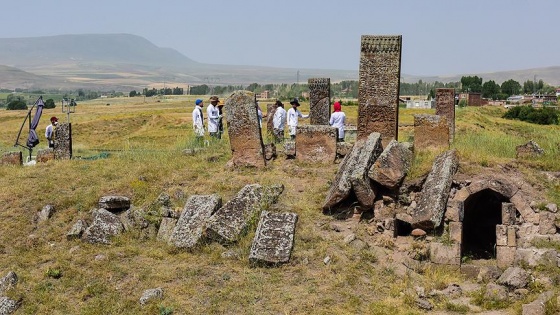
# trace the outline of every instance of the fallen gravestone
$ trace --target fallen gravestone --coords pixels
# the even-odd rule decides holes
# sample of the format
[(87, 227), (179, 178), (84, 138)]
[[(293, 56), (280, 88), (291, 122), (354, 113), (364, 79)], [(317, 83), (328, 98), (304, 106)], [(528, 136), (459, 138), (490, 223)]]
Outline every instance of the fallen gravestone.
[(249, 256), (249, 260), (252, 264), (257, 265), (274, 266), (280, 264), (289, 262), (293, 246), (295, 231), (295, 227), (298, 216), (294, 213), (275, 213), (267, 211), (262, 211), (256, 232), (251, 248)]
[(118, 216), (104, 209), (98, 209), (93, 211), (93, 222), (86, 230), (83, 235), (82, 239), (87, 242), (91, 243), (95, 243), (110, 244), (110, 237), (121, 233), (124, 229), (124, 227), (120, 220)]

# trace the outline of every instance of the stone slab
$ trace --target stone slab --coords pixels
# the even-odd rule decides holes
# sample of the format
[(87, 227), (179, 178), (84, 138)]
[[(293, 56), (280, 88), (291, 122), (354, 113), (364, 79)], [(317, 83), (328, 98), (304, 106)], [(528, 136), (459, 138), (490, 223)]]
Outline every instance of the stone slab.
[(255, 265), (260, 265), (273, 266), (289, 262), (294, 242), (296, 224), (298, 217), (296, 213), (277, 213), (266, 211), (262, 211), (259, 222), (249, 255), (249, 261)]
[(131, 204), (130, 199), (129, 197), (123, 196), (114, 195), (110, 195), (108, 196), (104, 196), (99, 199), (98, 203), (98, 207), (101, 208), (105, 209), (112, 212), (120, 211), (129, 209)]
[(310, 162), (316, 164), (331, 164), (335, 162), (337, 151), (337, 128), (326, 125), (303, 125), (297, 127), (296, 147), (297, 151), (296, 159), (302, 161)]
[(377, 194), (377, 190), (368, 175), (368, 173), (371, 167), (383, 151), (381, 140), (381, 134), (373, 131), (367, 138), (365, 143), (361, 150), (358, 158), (349, 177), (353, 191), (356, 196), (359, 203), (365, 209), (372, 208), (374, 205), (375, 198)]
[(496, 263), (499, 268), (504, 268), (513, 266), (515, 259), (516, 252), (516, 248), (515, 247), (503, 246), (496, 246)]
[(59, 123), (54, 130), (54, 156), (56, 160), (68, 160), (72, 158), (72, 131), (70, 123)]
[(456, 243), (456, 244), (447, 245), (437, 242), (431, 242), (430, 245), (430, 259), (432, 263), (450, 265), (454, 265), (459, 266), (461, 261), (461, 245)]
[(455, 127), (455, 90), (452, 88), (437, 88), (435, 94), (435, 104), (436, 110), (435, 114), (437, 115), (446, 117), (447, 122), (449, 126), (449, 142), (452, 143), (453, 142)]
[(161, 220), (156, 239), (163, 242), (168, 242), (176, 225), (177, 221), (177, 219), (173, 218), (165, 217)]
[(37, 151), (36, 160), (39, 163), (44, 163), (55, 159), (54, 150), (51, 148), (47, 148), (45, 149), (40, 149)]
[[(310, 105), (309, 117), (311, 125), (329, 125), (330, 115), (331, 114), (330, 107), (331, 102), (330, 99), (330, 92), (331, 88), (330, 83), (330, 78), (308, 78), (309, 95)], [(299, 138), (299, 131), (298, 136)]]
[(369, 170), (368, 176), (377, 183), (389, 189), (396, 189), (401, 184), (409, 169), (413, 158), (412, 145), (409, 143), (400, 143), (395, 140), (391, 140), (387, 146), (376, 160)]
[(512, 225), (516, 224), (516, 211), (517, 211), (515, 207), (512, 203), (502, 203), (501, 209), (502, 217), (502, 224), (507, 225)]
[(436, 149), (449, 147), (450, 140), (449, 133), (449, 126), (447, 122), (447, 118), (443, 116), (424, 114), (414, 115), (414, 147), (421, 149), (429, 148)]

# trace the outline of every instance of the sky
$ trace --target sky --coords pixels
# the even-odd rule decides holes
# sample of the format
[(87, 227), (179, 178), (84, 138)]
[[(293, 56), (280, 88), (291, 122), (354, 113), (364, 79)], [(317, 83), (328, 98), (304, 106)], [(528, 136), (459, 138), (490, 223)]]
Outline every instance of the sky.
[(36, 37), (69, 34), (106, 34), (127, 33), (143, 37), (160, 47), (171, 48), (200, 63), (263, 66), (286, 68), (358, 70), (361, 35), (402, 35), (402, 57), (401, 70), (403, 74), (424, 76), (480, 73), (560, 66), (560, 0), (334, 0), (154, 0), (150, 1), (98, 0), (0, 0), (2, 15), (0, 22), (0, 38)]

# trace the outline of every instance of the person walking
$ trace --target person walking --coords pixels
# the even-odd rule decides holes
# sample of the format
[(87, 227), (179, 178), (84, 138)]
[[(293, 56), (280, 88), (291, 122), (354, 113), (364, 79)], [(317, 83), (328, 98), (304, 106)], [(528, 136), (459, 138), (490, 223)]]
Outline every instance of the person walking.
[(210, 99), (210, 104), (207, 108), (208, 122), (208, 130), (209, 134), (212, 138), (219, 139), (218, 132), (218, 127), (220, 115), (219, 114), (219, 110), (217, 106), (219, 102), (219, 98), (216, 96), (212, 96)]
[(340, 142), (344, 142), (345, 132), (344, 126), (346, 117), (344, 112), (341, 111), (341, 103), (340, 101), (333, 103), (333, 107), (334, 111), (330, 118), (329, 123), (332, 126), (338, 128), (338, 136), (337, 141)]
[(275, 105), (277, 107), (273, 117), (273, 133), (275, 141), (275, 142), (280, 143), (278, 142), (283, 142), (284, 138), (284, 131), (286, 123), (286, 120), (287, 114), (283, 104), (281, 101), (277, 100)]
[(296, 108), (300, 106), (298, 99), (296, 98), (295, 98), (289, 103), (293, 106), (287, 112), (287, 122), (289, 129), (290, 139), (294, 140), (296, 136), (296, 131), (298, 124), (299, 117), (300, 118), (307, 118), (310, 116), (308, 115), (304, 115)]
[(49, 148), (54, 148), (54, 128), (58, 123), (58, 118), (54, 116), (50, 118), (51, 125), (50, 123), (46, 128), (45, 135), (45, 136), (47, 139)]
[(202, 109), (204, 105), (202, 99), (197, 99), (195, 102), (195, 107), (192, 113), (193, 125), (195, 136), (196, 141), (198, 144), (202, 144), (204, 139), (204, 123), (203, 125), (204, 119)]

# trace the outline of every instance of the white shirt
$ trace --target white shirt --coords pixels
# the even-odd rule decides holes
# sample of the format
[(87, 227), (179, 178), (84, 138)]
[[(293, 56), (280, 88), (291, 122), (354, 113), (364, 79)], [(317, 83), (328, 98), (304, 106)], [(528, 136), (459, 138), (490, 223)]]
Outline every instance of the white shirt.
[(53, 131), (53, 127), (52, 123), (46, 127), (45, 136), (47, 139), (51, 139), (52, 137)]
[(207, 106), (208, 126), (208, 132), (217, 132), (218, 130), (218, 125), (219, 111), (217, 107), (211, 104)]
[(345, 116), (344, 112), (339, 111), (341, 112), (335, 112), (331, 115), (329, 123), (331, 126), (339, 128), (338, 129), (338, 137), (339, 139), (343, 139), (345, 134), (344, 126), (345, 122)]
[(307, 118), (309, 116), (307, 115), (303, 115), (299, 110), (295, 110), (292, 106), (287, 112), (287, 122), (288, 126), (293, 127), (297, 127), (299, 117), (303, 118)]
[(286, 110), (282, 107), (278, 107), (275, 112), (273, 118), (273, 128), (282, 130), (285, 128), (286, 120)]
[(195, 106), (195, 107), (192, 113), (193, 123), (193, 128), (194, 128), (197, 135), (204, 135), (204, 131), (203, 120), (201, 113), (203, 109), (199, 106)]

